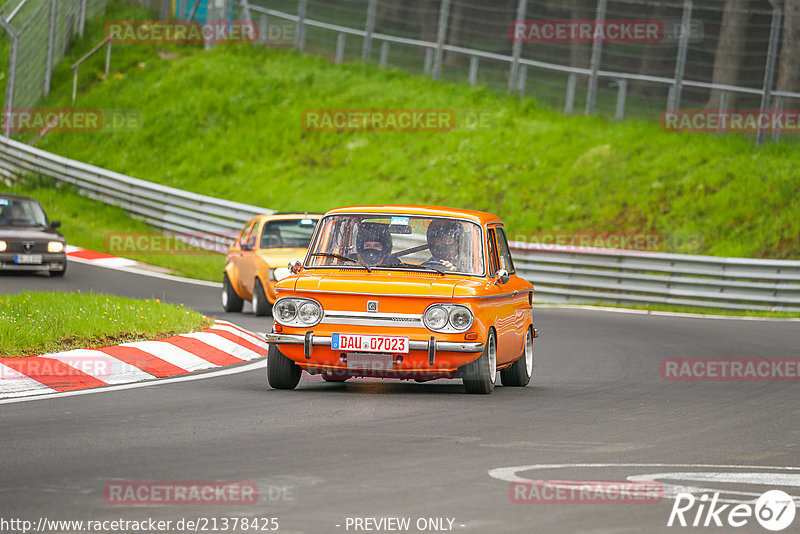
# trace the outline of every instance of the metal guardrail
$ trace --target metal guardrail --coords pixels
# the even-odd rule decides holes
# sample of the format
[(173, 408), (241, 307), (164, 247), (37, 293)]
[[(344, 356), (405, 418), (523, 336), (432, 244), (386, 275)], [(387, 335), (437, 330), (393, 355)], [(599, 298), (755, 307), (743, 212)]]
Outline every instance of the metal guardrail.
[[(800, 311), (800, 261), (750, 259), (640, 252), (608, 249), (586, 249), (511, 242), (517, 273), (535, 283), (537, 302), (609, 303), (628, 304), (656, 303), (705, 308), (789, 311)], [(195, 236), (199, 233), (209, 234), (228, 244), (244, 224), (255, 215), (274, 212), (264, 208), (223, 200), (153, 183), (59, 156), (10, 139), (0, 138), (0, 174), (10, 178), (30, 174), (38, 174), (74, 185), (84, 195), (124, 209), (134, 216), (160, 229)]]
[(40, 174), (75, 186), (85, 196), (125, 209), (133, 216), (157, 228), (193, 236), (201, 233), (213, 235), (219, 243), (230, 243), (246, 221), (259, 214), (273, 213), (273, 210), (215, 198), (157, 184), (56, 155), (7, 138), (0, 138), (0, 174), (9, 177), (31, 174)]

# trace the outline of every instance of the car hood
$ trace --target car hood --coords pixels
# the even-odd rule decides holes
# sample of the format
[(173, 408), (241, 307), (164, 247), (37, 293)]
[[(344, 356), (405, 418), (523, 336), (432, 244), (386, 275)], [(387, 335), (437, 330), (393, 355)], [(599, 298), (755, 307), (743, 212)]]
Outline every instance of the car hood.
[(278, 289), (293, 289), (299, 292), (315, 292), (384, 295), (397, 295), (446, 298), (465, 296), (473, 296), (487, 283), (479, 278), (424, 273), (411, 275), (407, 272), (398, 272), (374, 271), (370, 274), (360, 270), (325, 274), (313, 274), (306, 271), (300, 275), (287, 278), (279, 283)]
[(262, 259), (271, 267), (287, 267), (289, 261), (296, 259), (302, 261), (305, 257), (306, 253), (306, 249), (302, 248), (281, 248), (277, 249), (262, 249), (257, 252), (258, 257)]
[(0, 229), (0, 239), (36, 240), (53, 240), (64, 241), (63, 236), (57, 231), (51, 228), (16, 226), (2, 226)]

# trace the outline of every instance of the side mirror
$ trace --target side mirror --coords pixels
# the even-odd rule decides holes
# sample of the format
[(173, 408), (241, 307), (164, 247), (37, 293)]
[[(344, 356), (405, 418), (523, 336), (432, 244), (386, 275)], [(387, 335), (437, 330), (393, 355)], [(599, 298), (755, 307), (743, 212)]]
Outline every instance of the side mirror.
[(504, 269), (501, 269), (497, 271), (496, 276), (496, 283), (503, 284), (507, 283), (509, 280), (509, 276), (510, 278), (508, 271)]
[(61, 221), (52, 221), (51, 226), (55, 229), (60, 227), (61, 225)]
[(295, 274), (299, 273), (302, 267), (302, 263), (299, 259), (294, 259), (289, 262), (288, 267), (289, 271), (293, 274)]

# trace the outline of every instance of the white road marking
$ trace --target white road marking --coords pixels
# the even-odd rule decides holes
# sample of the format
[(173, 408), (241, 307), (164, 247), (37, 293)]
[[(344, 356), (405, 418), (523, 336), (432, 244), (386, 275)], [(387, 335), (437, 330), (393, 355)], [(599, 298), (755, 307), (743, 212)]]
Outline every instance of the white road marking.
[(71, 256), (67, 256), (68, 260), (71, 261), (88, 265), (134, 274), (167, 280), (177, 282), (221, 289), (222, 283), (194, 279), (161, 273), (125, 266), (118, 266), (98, 263), (98, 260), (88, 260)]
[(62, 362), (71, 367), (108, 384), (120, 384), (135, 381), (149, 380), (156, 377), (134, 366), (102, 352), (88, 349), (77, 349), (68, 351), (43, 355), (42, 358), (54, 359)]
[(22, 373), (6, 365), (0, 364), (0, 398), (11, 396), (17, 397), (20, 396), (37, 395), (56, 392), (56, 391), (39, 382), (28, 377)]
[(189, 372), (215, 367), (212, 363), (181, 348), (167, 342), (157, 341), (143, 341), (139, 342), (124, 343), (123, 346), (136, 348), (153, 355), (169, 363)]
[(260, 357), (258, 353), (231, 341), (217, 334), (210, 332), (194, 332), (196, 333), (185, 334), (181, 337), (186, 337), (193, 338), (206, 343), (235, 357), (244, 360), (249, 360)]
[[(522, 477), (517, 474), (522, 471), (528, 471), (573, 468), (636, 468), (717, 469), (725, 470), (718, 472), (689, 472), (683, 471), (668, 473), (648, 473), (625, 476), (628, 481), (660, 481), (660, 479), (712, 482), (723, 484), (737, 483), (745, 485), (778, 486), (800, 488), (800, 467), (790, 466), (764, 466), (705, 464), (613, 463), (603, 463), (587, 464), (575, 463), (573, 464), (537, 464), (490, 469), (487, 473), (493, 478), (511, 483), (519, 483), (532, 482), (532, 479)], [(722, 488), (708, 488), (662, 482), (665, 498), (675, 498), (679, 492), (694, 493), (712, 493), (717, 492), (728, 495), (739, 495), (748, 499), (718, 499), (722, 503), (752, 503), (761, 493)], [(733, 473), (726, 470), (745, 470), (752, 471), (747, 473)], [(783, 471), (783, 473), (768, 473), (759, 471)], [(800, 500), (800, 496), (791, 496), (796, 500)], [(562, 479), (560, 474), (558, 480)]]
[(20, 398), (4, 399), (0, 399), (0, 404), (10, 404), (24, 402), (44, 400), (53, 400), (71, 396), (86, 395), (141, 388), (161, 385), (171, 383), (206, 379), (252, 371), (265, 368), (266, 359), (263, 360), (233, 367), (228, 367), (215, 371), (193, 375), (171, 378), (166, 378), (135, 383), (110, 386), (65, 392), (31, 396)]

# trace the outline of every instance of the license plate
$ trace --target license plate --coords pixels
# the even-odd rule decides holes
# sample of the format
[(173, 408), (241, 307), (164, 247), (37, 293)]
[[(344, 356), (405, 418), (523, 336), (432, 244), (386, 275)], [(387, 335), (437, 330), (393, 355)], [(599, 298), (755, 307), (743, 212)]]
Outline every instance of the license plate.
[(15, 255), (15, 263), (20, 264), (42, 264), (42, 255)]
[(409, 353), (409, 338), (400, 336), (363, 335), (349, 334), (333, 334), (331, 346), (332, 350), (351, 350), (364, 352), (385, 353)]
[(389, 371), (393, 370), (394, 363), (392, 354), (357, 353), (347, 353), (347, 368), (354, 370), (381, 371)]

